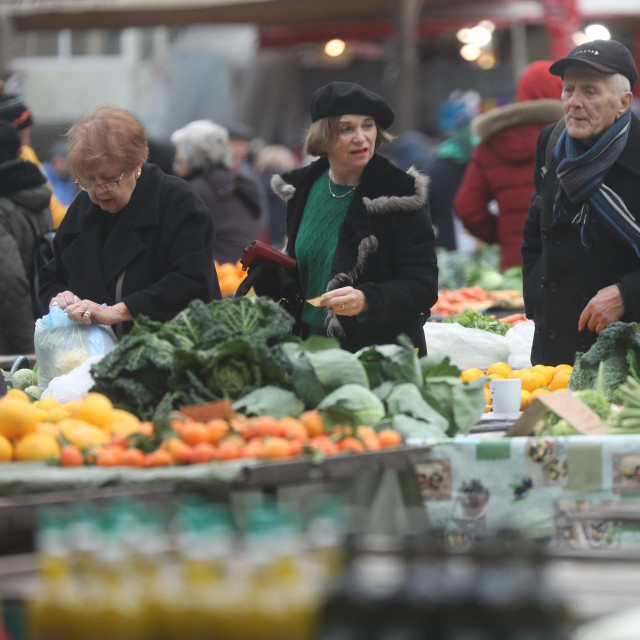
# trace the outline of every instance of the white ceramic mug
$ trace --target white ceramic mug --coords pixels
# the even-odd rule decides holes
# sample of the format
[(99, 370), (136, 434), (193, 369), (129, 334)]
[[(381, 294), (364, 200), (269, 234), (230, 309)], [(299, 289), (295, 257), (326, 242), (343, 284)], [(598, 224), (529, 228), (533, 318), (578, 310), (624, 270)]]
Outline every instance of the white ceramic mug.
[(490, 383), (490, 390), (492, 405), (492, 411), (497, 414), (516, 414), (520, 411), (521, 399), (521, 380), (518, 378), (510, 379), (492, 380)]

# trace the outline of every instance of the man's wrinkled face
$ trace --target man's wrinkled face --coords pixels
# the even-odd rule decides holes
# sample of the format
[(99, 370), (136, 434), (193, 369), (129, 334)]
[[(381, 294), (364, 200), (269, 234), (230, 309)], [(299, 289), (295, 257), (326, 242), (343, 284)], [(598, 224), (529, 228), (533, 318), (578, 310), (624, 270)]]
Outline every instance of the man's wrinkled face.
[(631, 91), (620, 91), (618, 84), (614, 76), (600, 73), (588, 67), (577, 65), (566, 69), (563, 79), (562, 100), (566, 126), (569, 135), (586, 146), (591, 146), (605, 130), (627, 111), (631, 104), (632, 96)]

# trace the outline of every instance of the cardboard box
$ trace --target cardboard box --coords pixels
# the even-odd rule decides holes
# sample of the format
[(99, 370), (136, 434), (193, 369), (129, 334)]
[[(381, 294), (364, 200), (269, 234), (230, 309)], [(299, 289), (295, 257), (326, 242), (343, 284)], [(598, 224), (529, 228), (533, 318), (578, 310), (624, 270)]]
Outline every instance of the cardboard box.
[(532, 434), (535, 425), (547, 411), (551, 410), (565, 420), (578, 431), (585, 435), (601, 435), (610, 433), (608, 429), (602, 422), (596, 413), (578, 399), (570, 391), (564, 390), (542, 395), (533, 399), (516, 423), (507, 430), (506, 437), (527, 436)]

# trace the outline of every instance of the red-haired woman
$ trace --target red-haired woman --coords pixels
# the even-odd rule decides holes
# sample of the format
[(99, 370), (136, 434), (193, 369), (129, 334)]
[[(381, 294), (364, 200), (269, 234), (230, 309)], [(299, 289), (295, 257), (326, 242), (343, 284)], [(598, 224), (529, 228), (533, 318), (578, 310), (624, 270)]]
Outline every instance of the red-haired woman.
[(148, 145), (144, 128), (134, 116), (125, 110), (101, 106), (85, 121), (73, 125), (67, 134), (69, 168), (82, 192), (75, 199), (57, 233), (54, 242), (54, 258), (41, 269), (40, 297), (44, 305), (66, 308), (68, 316), (78, 322), (113, 325), (127, 333), (135, 316), (143, 314), (157, 320), (168, 320), (197, 298), (207, 301), (221, 296), (213, 264), (213, 230), (210, 214), (189, 183), (179, 178), (164, 174), (158, 167), (147, 163)]

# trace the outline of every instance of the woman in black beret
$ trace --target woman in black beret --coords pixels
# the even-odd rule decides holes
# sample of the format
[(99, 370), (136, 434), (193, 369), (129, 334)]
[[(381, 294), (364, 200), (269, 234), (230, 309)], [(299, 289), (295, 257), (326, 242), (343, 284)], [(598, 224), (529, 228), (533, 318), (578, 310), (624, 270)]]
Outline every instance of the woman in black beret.
[[(392, 123), (395, 114), (380, 96), (353, 82), (333, 82), (317, 90), (312, 96), (310, 110), (313, 123), (306, 137), (306, 152), (320, 158), (306, 167), (272, 177), (272, 189), (287, 203), (287, 254), (297, 260), (296, 270), (284, 274), (281, 267), (269, 264), (255, 281), (256, 292), (279, 299), (297, 294), (300, 302), (295, 309), (298, 333), (302, 336), (321, 334), (337, 337), (344, 348), (354, 351), (369, 345), (396, 342), (399, 334), (407, 334), (422, 356), (426, 351), (423, 326), (437, 297), (437, 269), (434, 234), (427, 206), (427, 177), (411, 169), (406, 174), (375, 151), (393, 138), (385, 131)], [(317, 306), (305, 301), (318, 297)]]

